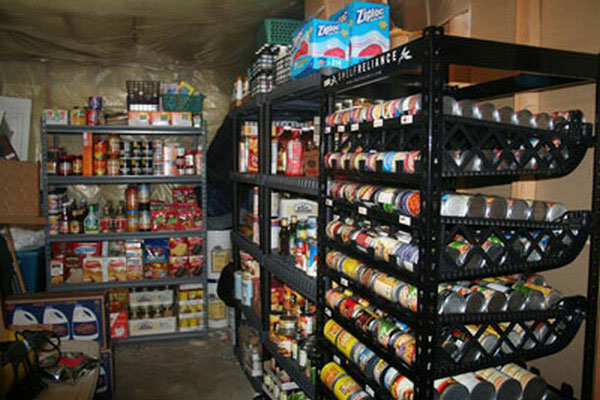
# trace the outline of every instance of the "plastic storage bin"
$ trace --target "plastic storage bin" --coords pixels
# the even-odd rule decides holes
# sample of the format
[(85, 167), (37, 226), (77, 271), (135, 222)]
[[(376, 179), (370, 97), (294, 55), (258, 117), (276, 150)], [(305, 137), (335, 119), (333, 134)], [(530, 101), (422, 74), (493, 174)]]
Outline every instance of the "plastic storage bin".
[(291, 45), (294, 31), (302, 24), (302, 21), (287, 19), (265, 19), (259, 27), (256, 34), (256, 48), (259, 48), (266, 44), (274, 45), (272, 44)]
[(40, 248), (32, 251), (21, 251), (16, 253), (20, 265), (21, 271), (27, 292), (38, 292), (44, 290), (45, 282), (44, 248)]

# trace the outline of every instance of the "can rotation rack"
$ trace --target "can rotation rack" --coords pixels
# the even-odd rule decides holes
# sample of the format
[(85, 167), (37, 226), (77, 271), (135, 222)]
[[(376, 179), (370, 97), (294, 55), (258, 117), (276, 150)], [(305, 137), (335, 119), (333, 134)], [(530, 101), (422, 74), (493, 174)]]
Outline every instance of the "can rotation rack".
[[(333, 75), (315, 75), (285, 82), (270, 93), (256, 96), (230, 112), (235, 144), (239, 140), (241, 121), (259, 121), (259, 173), (238, 173), (238, 154), (235, 150), (231, 176), (234, 198), (232, 243), (234, 262), (240, 266), (239, 249), (251, 254), (261, 265), (261, 316), (254, 315), (249, 307), (236, 307), (236, 325), (243, 320), (260, 330), (264, 355), (280, 359), (268, 338), (271, 275), (317, 303), (317, 337), (322, 358), (317, 371), (331, 359), (341, 365), (374, 399), (393, 399), (388, 390), (367, 376), (323, 337), (323, 326), (331, 318), (415, 384), (415, 399), (434, 399), (434, 379), (512, 362), (519, 364), (564, 350), (585, 321), (585, 342), (581, 399), (591, 399), (593, 387), (600, 243), (593, 225), (600, 209), (597, 175), (600, 171), (596, 125), (585, 123), (576, 112), (567, 125), (557, 126), (553, 131), (443, 114), (443, 96), (480, 101), (531, 90), (549, 90), (572, 85), (596, 84), (595, 116), (598, 121), (598, 57), (594, 55), (488, 41), (447, 36), (440, 27), (424, 29), (424, 37)], [(567, 175), (579, 166), (588, 149), (594, 147), (594, 182), (591, 211), (570, 211), (558, 221), (544, 222), (440, 216), (441, 192), (456, 188), (466, 177), (471, 188), (510, 183), (523, 177), (550, 178)], [(590, 238), (591, 242), (586, 296), (565, 297), (555, 308), (539, 311), (515, 311), (437, 315), (438, 283), (505, 275), (522, 272), (531, 273), (562, 267), (574, 260)], [(294, 267), (292, 260), (270, 253), (270, 197), (273, 190), (319, 199), (319, 263), (317, 279), (310, 278)], [(271, 121), (276, 117), (300, 118), (317, 114), (321, 115), (320, 179), (286, 177), (270, 174)], [(396, 268), (396, 263), (379, 260), (341, 241), (327, 237), (325, 229), (333, 214), (374, 221), (411, 233), (419, 246), (419, 260), (412, 271)], [(410, 365), (366, 335), (325, 302), (325, 294), (333, 282), (368, 300), (374, 307), (409, 325), (416, 339), (416, 360)], [(329, 196), (328, 186), (334, 178), (421, 191), (421, 214), (416, 218), (349, 203)], [(388, 301), (325, 265), (325, 255), (333, 249), (418, 288), (418, 309), (414, 312)], [(325, 125), (325, 117), (334, 111), (335, 101), (351, 97), (390, 99), (416, 94), (422, 94), (421, 113), (396, 118), (331, 127)], [(343, 147), (394, 151), (420, 151), (421, 156), (413, 173), (358, 172), (341, 165), (325, 166), (325, 153), (339, 151)], [(254, 243), (239, 232), (240, 186), (259, 186), (259, 244)], [(449, 65), (456, 65), (515, 71), (515, 76), (459, 88), (447, 85)], [(462, 268), (443, 250), (457, 233), (466, 238), (485, 262), (482, 268)], [(471, 350), (483, 354), (477, 361), (451, 357), (442, 349), (443, 335), (458, 329), (471, 340)], [(314, 388), (288, 359), (279, 363), (311, 398), (330, 399), (336, 398), (318, 379)], [(501, 332), (496, 349), (507, 350), (492, 356), (478, 341), (489, 327)], [(502, 238), (502, 263), (487, 256), (481, 244), (492, 236)], [(531, 243), (527, 251), (517, 252), (505, 234), (521, 235)], [(532, 321), (546, 324), (548, 332), (542, 341), (534, 335)], [(565, 400), (573, 398), (572, 389), (566, 384), (551, 390)], [(515, 344), (508, 333), (519, 327), (525, 339)], [(465, 167), (477, 159), (481, 166), (476, 170)], [(501, 149), (501, 156), (492, 158), (490, 149)], [(472, 332), (464, 328), (468, 323), (480, 326)], [(452, 155), (458, 151), (464, 152), (460, 162)], [(541, 243), (540, 236), (548, 236), (548, 246)], [(542, 157), (538, 151), (542, 148), (550, 149)], [(519, 148), (523, 151), (518, 158), (513, 150)], [(235, 352), (239, 354), (237, 334)], [(341, 133), (347, 137), (342, 144)]]
[[(600, 248), (599, 232), (591, 227), (600, 210), (600, 194), (597, 181), (600, 164), (597, 142), (599, 59), (596, 55), (448, 36), (438, 26), (424, 29), (422, 38), (322, 79), (321, 150), (319, 189), (319, 266), (317, 282), (317, 330), (325, 355), (323, 362), (336, 361), (374, 398), (392, 398), (387, 390), (368, 378), (322, 336), (325, 321), (333, 319), (383, 359), (414, 382), (414, 399), (434, 399), (434, 379), (514, 362), (521, 363), (558, 352), (569, 344), (585, 319), (585, 342), (581, 399), (591, 399), (593, 388)], [(440, 216), (442, 193), (456, 188), (465, 177), (472, 188), (511, 182), (523, 177), (550, 178), (567, 175), (579, 166), (587, 150), (594, 147), (592, 211), (571, 211), (557, 222), (539, 222), (502, 219), (460, 218)], [(556, 307), (540, 311), (511, 311), (482, 313), (438, 314), (438, 283), (506, 275), (519, 272), (532, 273), (565, 266), (574, 260), (584, 247), (589, 236), (591, 241), (586, 296), (565, 297)], [(532, 90), (546, 90), (581, 84), (596, 84), (595, 125), (587, 123), (575, 112), (569, 122), (547, 130), (444, 114), (444, 96), (477, 101)], [(416, 357), (411, 366), (369, 338), (325, 302), (325, 293), (333, 282), (345, 287), (396, 319), (409, 325), (416, 340)], [(418, 260), (412, 271), (397, 268), (394, 258), (387, 263), (326, 235), (325, 227), (335, 215), (380, 222), (410, 233), (418, 246)], [(389, 302), (326, 266), (326, 255), (332, 249), (358, 259), (369, 267), (392, 275), (418, 288), (418, 308), (414, 312)], [(420, 191), (420, 216), (406, 217), (372, 208), (358, 206), (329, 197), (329, 184), (336, 178)], [(355, 97), (392, 99), (421, 93), (420, 113), (393, 119), (327, 127), (325, 117), (333, 112), (336, 100)], [(421, 151), (414, 173), (359, 172), (344, 165), (325, 166), (325, 154), (338, 151), (354, 151)], [(448, 85), (450, 65), (517, 71), (516, 76), (459, 88)], [(444, 250), (457, 234), (465, 238), (485, 261), (482, 268), (463, 268)], [(442, 347), (444, 336), (456, 330), (468, 338), (466, 349), (482, 354), (476, 361), (463, 354), (453, 358)], [(491, 259), (481, 246), (491, 235), (502, 240), (502, 257)], [(489, 327), (501, 333), (494, 349), (486, 349), (478, 341)], [(516, 252), (509, 234), (524, 236), (531, 244), (526, 251)], [(319, 381), (316, 388), (318, 398), (333, 398), (331, 392)], [(513, 328), (524, 332), (524, 339), (517, 344), (508, 336)], [(542, 339), (536, 338), (534, 330), (541, 322), (549, 330)], [(573, 397), (568, 389), (562, 388), (561, 398)], [(468, 167), (475, 159), (480, 163), (476, 169)], [(478, 325), (474, 330), (464, 329), (467, 324)], [(547, 245), (540, 242), (542, 236), (549, 237)], [(459, 160), (454, 156), (458, 151), (463, 157)], [(549, 150), (540, 156), (541, 148)]]
[(206, 164), (204, 156), (201, 175), (164, 176), (144, 175), (63, 176), (48, 174), (47, 166), (48, 156), (48, 137), (52, 137), (52, 145), (57, 148), (60, 144), (60, 136), (81, 136), (85, 131), (98, 135), (117, 134), (121, 135), (151, 138), (161, 137), (189, 138), (195, 149), (200, 143), (205, 153), (207, 144), (206, 127), (204, 121), (201, 127), (121, 126), (104, 125), (92, 126), (66, 125), (48, 125), (42, 118), (40, 127), (42, 159), (41, 160), (42, 211), (46, 217), (48, 213), (48, 186), (144, 184), (192, 184), (201, 187), (202, 198), (200, 206), (203, 212), (203, 229), (190, 231), (112, 232), (93, 234), (69, 234), (49, 235), (49, 227), (44, 228), (46, 268), (46, 291), (55, 291), (106, 290), (133, 287), (148, 287), (170, 285), (202, 284), (205, 293), (204, 300), (204, 329), (197, 331), (179, 332), (151, 335), (133, 336), (122, 339), (116, 339), (115, 343), (129, 343), (162, 340), (208, 337), (208, 291), (206, 265), (200, 276), (158, 279), (145, 279), (137, 281), (109, 282), (51, 285), (50, 278), (51, 243), (65, 242), (117, 240), (134, 240), (197, 236), (204, 239), (204, 259), (207, 260), (206, 248), (207, 208)]

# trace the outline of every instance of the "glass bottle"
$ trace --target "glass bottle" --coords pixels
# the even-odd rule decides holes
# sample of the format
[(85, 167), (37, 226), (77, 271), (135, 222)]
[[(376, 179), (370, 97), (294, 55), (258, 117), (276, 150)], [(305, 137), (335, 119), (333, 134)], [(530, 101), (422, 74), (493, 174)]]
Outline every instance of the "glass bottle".
[(290, 234), (290, 254), (294, 254), (295, 252), (295, 248), (297, 235), (298, 221), (297, 215), (293, 215), (292, 214), (291, 219), (289, 226)]
[(120, 201), (116, 214), (114, 221), (114, 228), (116, 232), (123, 232), (126, 230), (127, 226), (127, 222), (126, 217), (124, 211), (124, 202)]
[(288, 224), (288, 219), (284, 217), (281, 221), (281, 227), (279, 235), (279, 255), (290, 255), (290, 230)]
[(68, 234), (70, 229), (69, 230), (69, 226), (68, 205), (64, 204), (62, 208), (61, 217), (59, 223), (59, 233), (62, 234)]
[(95, 204), (90, 204), (88, 209), (88, 213), (84, 220), (84, 232), (87, 234), (94, 234), (100, 232), (100, 220), (97, 215), (98, 210), (98, 206)]

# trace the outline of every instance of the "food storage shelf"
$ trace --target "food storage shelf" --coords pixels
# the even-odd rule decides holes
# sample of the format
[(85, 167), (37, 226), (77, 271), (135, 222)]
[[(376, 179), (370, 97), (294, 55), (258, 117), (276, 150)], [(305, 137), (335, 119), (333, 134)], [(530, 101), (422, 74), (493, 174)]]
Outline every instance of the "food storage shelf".
[(66, 135), (73, 134), (80, 134), (84, 132), (89, 132), (97, 134), (112, 134), (137, 135), (160, 135), (171, 136), (175, 135), (188, 136), (200, 135), (203, 134), (203, 129), (199, 127), (167, 126), (138, 126), (116, 125), (51, 125), (46, 125), (46, 132), (49, 134), (62, 134)]
[(49, 235), (47, 240), (51, 243), (60, 242), (79, 242), (92, 241), (115, 240), (137, 240), (148, 239), (171, 238), (187, 237), (194, 236), (205, 236), (207, 231), (201, 230), (190, 230), (188, 231), (169, 231), (147, 232), (137, 231), (139, 232), (110, 232), (94, 234), (67, 234)]
[(231, 235), (231, 239), (234, 244), (238, 246), (238, 249), (246, 252), (251, 255), (254, 259), (260, 263), (262, 263), (263, 259), (263, 255), (258, 245), (253, 242), (248, 238), (244, 236), (238, 232), (232, 231)]
[(135, 281), (123, 281), (107, 282), (87, 283), (69, 284), (67, 283), (49, 286), (48, 291), (70, 291), (93, 290), (99, 290), (136, 287), (150, 287), (155, 286), (178, 285), (196, 283), (205, 283), (205, 280), (203, 276), (195, 276), (191, 277), (170, 278), (160, 279), (150, 279)]
[(234, 182), (247, 184), (254, 185), (258, 185), (262, 184), (263, 177), (262, 174), (252, 173), (244, 173), (236, 172), (231, 174), (231, 178), (235, 181)]
[(237, 359), (238, 363), (246, 378), (256, 393), (262, 393), (262, 381), (261, 377), (254, 377), (249, 374), (245, 367), (242, 359), (242, 355), (239, 347), (235, 346), (234, 349), (234, 353)]
[(402, 374), (413, 380), (415, 375), (414, 370), (409, 365), (396, 355), (394, 351), (386, 349), (377, 342), (360, 330), (355, 327), (353, 323), (352, 323), (342, 316), (337, 311), (333, 310), (326, 306), (324, 309), (326, 316), (332, 319), (344, 329), (354, 336), (355, 338), (374, 352), (377, 356), (385, 361), (396, 369)]
[(264, 256), (263, 262), (268, 271), (284, 283), (288, 285), (293, 289), (297, 291), (312, 302), (316, 302), (316, 279), (307, 275), (307, 274), (295, 266), (294, 257), (271, 254)]
[(264, 348), (269, 352), (272, 357), (276, 359), (278, 365), (286, 371), (287, 373), (298, 385), (310, 399), (316, 399), (315, 387), (306, 375), (304, 370), (302, 370), (294, 360), (289, 357), (284, 357), (278, 354), (277, 346), (268, 340), (268, 338), (264, 338)]
[(266, 185), (273, 190), (276, 190), (317, 197), (319, 190), (317, 178), (303, 177), (295, 177), (276, 175), (267, 175), (265, 179), (266, 181)]
[(389, 391), (379, 384), (373, 379), (366, 376), (353, 362), (349, 360), (332, 344), (326, 340), (324, 340), (323, 345), (325, 352), (329, 355), (330, 359), (342, 367), (373, 399), (382, 400), (395, 400)]
[(261, 322), (260, 317), (256, 315), (252, 308), (242, 305), (240, 301), (236, 301), (236, 305), (240, 310), (242, 314), (245, 318), (249, 325), (253, 327), (259, 331), (263, 330)]
[(179, 183), (202, 184), (204, 175), (175, 175), (171, 176), (157, 175), (122, 175), (110, 176), (106, 175), (100, 176), (77, 176), (73, 175), (69, 176), (48, 175), (46, 184), (53, 186), (77, 185), (88, 184), (92, 185), (105, 184), (137, 184), (141, 183), (158, 184), (175, 184)]
[(208, 338), (208, 332), (204, 329), (199, 331), (179, 332), (167, 333), (163, 334), (149, 335), (131, 336), (126, 338), (116, 339), (112, 339), (112, 342), (116, 344), (122, 344), (139, 343), (157, 341), (170, 340), (193, 339), (204, 339)]

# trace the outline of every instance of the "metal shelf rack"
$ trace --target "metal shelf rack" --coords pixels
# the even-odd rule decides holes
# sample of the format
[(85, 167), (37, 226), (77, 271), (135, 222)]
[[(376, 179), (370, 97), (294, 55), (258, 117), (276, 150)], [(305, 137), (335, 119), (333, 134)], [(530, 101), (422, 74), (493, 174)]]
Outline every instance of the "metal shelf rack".
[[(323, 344), (323, 325), (332, 317), (386, 360), (398, 362), (327, 306), (324, 295), (334, 281), (341, 284), (411, 327), (415, 340), (416, 359), (410, 366), (397, 365), (414, 383), (414, 399), (434, 400), (433, 379), (515, 361), (535, 359), (562, 350), (572, 339), (585, 319), (585, 336), (581, 399), (592, 398), (596, 333), (600, 252), (600, 232), (593, 225), (600, 211), (598, 124), (585, 123), (580, 113), (572, 113), (569, 121), (549, 131), (444, 114), (444, 96), (478, 101), (533, 90), (549, 90), (575, 85), (596, 84), (595, 121), (599, 120), (600, 81), (598, 55), (447, 36), (439, 26), (424, 29), (422, 37), (372, 59), (322, 78), (321, 137), (321, 173), (319, 181), (319, 267), (317, 282), (318, 333)], [(594, 148), (592, 210), (570, 213), (565, 220), (554, 223), (535, 223), (519, 221), (448, 218), (440, 215), (442, 193), (456, 188), (460, 178), (468, 178), (470, 187), (507, 183), (528, 176), (547, 179), (567, 175), (579, 166), (589, 148)], [(337, 250), (353, 257), (360, 252), (346, 252), (352, 245), (326, 237), (325, 227), (335, 214), (370, 219), (411, 232), (418, 247), (418, 260), (413, 272), (401, 271), (397, 279), (406, 278), (417, 287), (417, 312), (408, 315), (326, 265), (328, 250)], [(591, 241), (586, 295), (564, 299), (559, 307), (536, 316), (525, 313), (489, 313), (457, 315), (437, 315), (438, 284), (447, 281), (558, 268), (571, 262), (582, 250), (589, 236)], [(530, 260), (531, 252), (516, 254), (510, 241), (502, 242), (509, 266), (485, 256), (487, 267), (480, 270), (459, 269), (445, 255), (444, 247), (459, 233), (472, 243), (511, 231), (523, 235), (540, 249), (533, 232), (554, 233), (540, 260)], [(361, 204), (349, 204), (329, 197), (328, 186), (333, 179), (382, 184), (391, 187), (419, 189), (421, 215), (407, 219)], [(333, 112), (336, 100), (355, 97), (392, 99), (421, 93), (420, 108), (417, 115), (404, 115), (394, 119), (327, 127), (326, 117)], [(529, 339), (534, 336), (527, 319), (548, 324), (556, 340), (552, 344), (537, 342), (532, 351), (520, 343), (508, 356), (490, 356), (477, 342), (487, 328), (519, 325)], [(388, 173), (366, 170), (364, 163), (357, 166), (325, 163), (327, 153), (372, 151), (419, 151), (413, 172)], [(478, 361), (454, 360), (442, 349), (443, 333), (453, 329), (463, 329), (469, 323), (480, 324), (475, 333), (466, 335), (472, 346), (487, 354)], [(487, 68), (513, 72), (514, 76), (464, 87), (453, 87), (448, 84), (448, 68), (452, 65)], [(367, 262), (369, 267), (388, 272), (395, 263), (389, 265), (364, 252), (359, 259)], [(324, 398), (331, 396), (326, 388), (318, 382), (317, 393)], [(500, 337), (498, 346), (508, 341), (505, 331)], [(477, 168), (472, 167), (473, 159), (481, 162)], [(464, 161), (456, 161), (457, 151)], [(395, 171), (404, 171), (397, 163)]]
[(127, 232), (115, 233), (50, 235), (48, 226), (44, 229), (46, 266), (46, 290), (51, 291), (67, 291), (106, 290), (129, 287), (145, 287), (171, 285), (202, 284), (205, 292), (204, 307), (204, 328), (199, 331), (177, 332), (165, 334), (138, 336), (115, 340), (115, 343), (129, 343), (159, 340), (194, 338), (208, 338), (208, 299), (207, 272), (205, 267), (200, 276), (133, 281), (51, 285), (50, 279), (51, 243), (89, 241), (123, 240), (182, 237), (196, 236), (204, 239), (204, 258), (206, 261), (207, 194), (206, 163), (203, 156), (203, 171), (202, 175), (166, 176), (62, 176), (48, 174), (47, 167), (47, 152), (50, 138), (53, 146), (59, 146), (61, 136), (82, 135), (85, 131), (98, 135), (118, 134), (125, 135), (139, 135), (147, 137), (190, 137), (192, 146), (202, 145), (203, 152), (207, 150), (207, 136), (205, 123), (198, 127), (148, 126), (126, 126), (100, 125), (96, 126), (60, 125), (46, 124), (45, 118), (40, 120), (41, 147), (41, 175), (42, 211), (47, 217), (48, 195), (48, 186), (88, 185), (111, 185), (135, 183), (166, 184), (192, 184), (201, 186), (202, 197), (200, 206), (203, 211), (203, 230), (163, 232)]
[[(238, 143), (241, 123), (245, 121), (258, 121), (259, 151), (259, 164), (258, 173), (239, 173), (237, 150), (235, 154), (230, 175), (232, 181), (234, 202), (232, 240), (234, 262), (239, 265), (239, 250), (245, 251), (261, 264), (261, 301), (260, 330), (263, 338), (268, 329), (270, 302), (270, 287), (271, 277), (275, 277), (303, 295), (311, 301), (316, 302), (316, 279), (308, 276), (295, 267), (293, 260), (272, 253), (270, 246), (271, 240), (270, 223), (264, 222), (270, 220), (267, 216), (271, 216), (270, 199), (272, 191), (282, 191), (292, 193), (302, 197), (316, 199), (319, 192), (318, 179), (314, 178), (271, 175), (270, 162), (271, 121), (273, 117), (292, 118), (313, 116), (319, 114), (320, 104), (320, 88), (321, 78), (318, 74), (298, 79), (292, 79), (277, 87), (270, 93), (254, 97), (239, 107), (232, 110), (227, 117), (232, 119), (234, 143)], [(239, 198), (241, 185), (259, 187), (260, 244), (256, 244), (240, 233), (238, 224), (240, 213)], [(263, 343), (264, 354), (271, 354), (295, 381), (298, 377), (298, 373), (290, 360), (281, 359), (272, 348), (272, 343)], [(314, 387), (308, 387), (306, 382), (297, 382), (300, 387), (314, 398)], [(243, 309), (236, 307), (236, 321), (240, 321)]]

